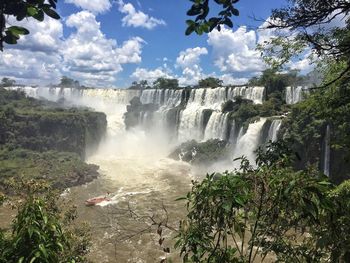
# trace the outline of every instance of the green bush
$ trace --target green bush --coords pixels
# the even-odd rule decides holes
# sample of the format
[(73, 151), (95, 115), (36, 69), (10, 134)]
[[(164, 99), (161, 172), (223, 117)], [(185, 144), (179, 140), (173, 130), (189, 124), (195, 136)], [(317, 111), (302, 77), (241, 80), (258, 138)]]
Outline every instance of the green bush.
[(180, 222), (180, 226), (175, 247), (180, 250), (184, 262), (209, 262), (213, 263), (244, 262), (261, 262), (270, 257), (279, 262), (349, 262), (350, 249), (348, 233), (350, 226), (350, 213), (348, 207), (350, 195), (349, 180), (336, 188), (330, 182), (315, 169), (311, 168), (303, 171), (295, 172), (291, 166), (290, 151), (284, 149), (284, 144), (274, 143), (267, 147), (266, 151), (259, 150), (257, 160), (257, 167), (253, 168), (245, 158), (241, 159), (241, 169), (234, 172), (217, 175), (209, 175), (201, 182), (194, 182), (192, 189), (186, 196), (188, 212), (186, 219)]

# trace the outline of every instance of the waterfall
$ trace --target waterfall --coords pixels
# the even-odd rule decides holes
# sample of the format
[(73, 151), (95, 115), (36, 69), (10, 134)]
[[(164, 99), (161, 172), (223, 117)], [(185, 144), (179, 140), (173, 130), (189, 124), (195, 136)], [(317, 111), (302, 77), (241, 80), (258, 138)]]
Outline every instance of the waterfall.
[(280, 119), (274, 119), (271, 124), (268, 132), (268, 136), (267, 141), (270, 141), (275, 142), (277, 139), (278, 132), (281, 126), (282, 122), (282, 120)]
[(263, 87), (231, 87), (233, 88), (229, 88), (228, 95), (228, 99), (234, 100), (235, 97), (239, 96), (245, 99), (247, 99), (251, 100), (256, 104), (261, 104), (263, 103), (265, 88)]
[(323, 170), (325, 175), (329, 177), (330, 175), (330, 125), (328, 124), (326, 128), (326, 131), (324, 143), (324, 165)]
[[(43, 98), (54, 101), (64, 98), (64, 103), (68, 106), (87, 106), (106, 113), (110, 121), (113, 122), (113, 130), (123, 129), (124, 125), (123, 120), (123, 116), (126, 110), (126, 106), (133, 97), (138, 96), (143, 104), (155, 104), (159, 105), (159, 109), (155, 113), (145, 112), (141, 112), (139, 116), (139, 123), (141, 127), (156, 129), (161, 129), (178, 142), (182, 142), (194, 139), (198, 141), (206, 140), (217, 138), (231, 141), (233, 143), (238, 143), (239, 139), (244, 135), (244, 129), (236, 127), (234, 123), (229, 122), (229, 114), (221, 112), (222, 104), (228, 100), (232, 100), (237, 96), (241, 96), (256, 103), (262, 103), (264, 95), (264, 87), (225, 87), (190, 89), (186, 90), (185, 88), (173, 89), (147, 89), (143, 90), (90, 88), (86, 89), (70, 88), (26, 87), (15, 87), (14, 89), (18, 89), (24, 92), (29, 96), (37, 98)], [(275, 128), (277, 133), (279, 124)]]
[(299, 86), (295, 87), (286, 87), (286, 103), (289, 104), (294, 104), (299, 102), (303, 100), (303, 92), (305, 92), (302, 86)]
[(228, 113), (214, 112), (213, 112), (210, 117), (209, 121), (205, 129), (204, 140), (208, 140), (213, 138), (217, 138), (223, 140), (227, 140), (228, 119)]
[[(266, 121), (266, 118), (260, 118), (260, 120), (253, 123), (250, 123), (246, 132), (244, 135), (237, 139), (237, 143), (234, 149), (234, 156), (235, 158), (239, 157), (243, 155), (246, 156), (249, 161), (253, 164), (255, 163), (255, 155), (254, 151), (258, 148), (259, 144), (260, 134), (261, 136), (262, 129)], [(242, 131), (244, 130), (241, 127)]]

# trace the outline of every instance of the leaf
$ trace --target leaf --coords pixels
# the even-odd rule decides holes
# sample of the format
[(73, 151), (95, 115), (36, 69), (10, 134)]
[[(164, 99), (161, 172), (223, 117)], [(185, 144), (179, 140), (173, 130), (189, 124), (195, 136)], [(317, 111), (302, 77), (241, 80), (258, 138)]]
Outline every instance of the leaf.
[(27, 8), (27, 15), (32, 16), (36, 15), (38, 12), (38, 10), (34, 7), (31, 6)]
[(186, 20), (186, 24), (189, 26), (191, 26), (195, 24), (196, 23), (192, 20)]
[(41, 10), (39, 10), (37, 14), (33, 15), (33, 18), (37, 19), (39, 21), (43, 21), (44, 19), (44, 12)]
[(231, 11), (234, 16), (239, 16), (239, 10), (234, 8), (231, 10)]
[(42, 244), (39, 245), (39, 250), (41, 251), (45, 258), (48, 258), (48, 254), (44, 245)]
[(19, 35), (27, 35), (29, 34), (29, 30), (25, 29), (27, 28), (16, 26), (12, 26), (7, 29), (7, 30), (11, 32), (13, 34), (18, 36)]
[(185, 35), (191, 35), (189, 34), (193, 33), (194, 29), (195, 31), (195, 26), (191, 25), (193, 26), (189, 26), (187, 29), (186, 28)]
[(53, 9), (45, 8), (44, 7), (44, 12), (49, 16), (52, 18), (56, 19), (60, 19), (60, 17)]
[(229, 27), (232, 28), (233, 27), (233, 23), (232, 22), (229, 18), (226, 18), (223, 23)]
[(5, 43), (10, 44), (17, 44), (17, 39), (19, 39), (14, 36), (15, 35), (9, 34), (7, 34), (3, 39)]
[(54, 8), (56, 8), (56, 4), (55, 1), (51, 0), (49, 0), (50, 5)]
[(187, 15), (190, 16), (195, 16), (200, 14), (201, 12), (201, 8), (194, 5), (193, 5), (190, 10), (187, 11)]

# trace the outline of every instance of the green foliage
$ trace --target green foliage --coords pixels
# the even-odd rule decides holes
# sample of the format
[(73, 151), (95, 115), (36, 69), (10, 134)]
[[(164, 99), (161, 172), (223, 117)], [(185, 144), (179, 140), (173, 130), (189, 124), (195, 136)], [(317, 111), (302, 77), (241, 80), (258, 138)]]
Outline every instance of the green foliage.
[(180, 251), (184, 262), (261, 262), (274, 259), (280, 262), (347, 262), (349, 251), (348, 243), (339, 241), (346, 236), (338, 237), (337, 232), (346, 234), (350, 225), (348, 214), (349, 210), (340, 207), (348, 203), (349, 193), (349, 182), (344, 183), (336, 188), (315, 170), (311, 168), (303, 171), (295, 172), (291, 167), (291, 155), (282, 143), (273, 143), (267, 147), (267, 151), (259, 150), (257, 160), (257, 167), (253, 168), (246, 159), (242, 158), (241, 169), (231, 173), (227, 172), (221, 175), (209, 175), (201, 182), (194, 182), (191, 192), (186, 196), (188, 212), (187, 218), (181, 222), (176, 244)]
[(315, 91), (304, 101), (293, 106), (291, 112), (285, 122), (287, 129), (286, 136), (293, 139), (295, 149), (301, 156), (301, 158), (304, 162), (300, 164), (299, 168), (305, 167), (305, 160), (313, 164), (317, 164), (321, 152), (324, 135), (327, 125), (331, 126), (331, 145), (333, 158), (331, 175), (333, 181), (339, 183), (345, 179), (350, 178), (349, 170), (350, 162), (349, 150), (350, 140), (349, 132), (350, 114), (350, 88), (348, 84), (344, 84), (338, 87), (332, 86), (325, 89)]
[(211, 77), (210, 77), (203, 79), (199, 80), (198, 85), (199, 88), (209, 88), (207, 87), (214, 88), (219, 87), (223, 85), (223, 81), (217, 78)]
[(0, 87), (10, 87), (15, 85), (16, 81), (12, 79), (5, 77), (3, 78), (2, 79), (0, 85)]
[(224, 103), (222, 109), (230, 112), (229, 118), (235, 121), (236, 125), (244, 125), (244, 126), (248, 125), (251, 121), (256, 119), (260, 117), (269, 117), (283, 114), (285, 112), (288, 110), (288, 106), (283, 104), (283, 100), (280, 92), (274, 92), (276, 93), (271, 93), (269, 99), (261, 104), (253, 104), (253, 102), (249, 100), (238, 97), (235, 98), (235, 102), (232, 103), (228, 102), (230, 105)]
[(185, 34), (189, 35), (195, 31), (198, 35), (202, 35), (204, 33), (208, 33), (216, 28), (220, 31), (223, 24), (231, 28), (234, 26), (231, 19), (232, 16), (239, 16), (239, 11), (233, 6), (240, 0), (214, 0), (216, 4), (220, 6), (220, 11), (217, 16), (210, 17), (209, 19), (207, 18), (209, 14), (210, 8), (209, 0), (191, 0), (193, 3), (191, 7), (187, 12), (187, 16), (195, 16), (195, 20), (186, 20), (187, 28)]
[(22, 178), (27, 180), (32, 179), (41, 180), (45, 180), (51, 184), (54, 188), (63, 189), (87, 182), (91, 181), (98, 176), (98, 166), (84, 163), (78, 155), (74, 153), (65, 152), (49, 151), (42, 153), (24, 149), (7, 149), (0, 150), (0, 190), (3, 190), (4, 192), (13, 193), (12, 182)]
[(306, 43), (298, 38), (293, 39), (293, 41), (289, 38), (285, 36), (275, 36), (270, 39), (262, 44), (257, 44), (257, 50), (261, 51), (262, 57), (266, 64), (270, 66), (274, 70), (281, 70), (285, 65), (288, 62), (299, 55), (304, 51), (307, 46)]
[(61, 17), (55, 12), (57, 0), (41, 1), (43, 0), (2, 0), (0, 3), (0, 26), (1, 30), (0, 39), (0, 50), (3, 51), (4, 43), (11, 44), (16, 44), (21, 35), (26, 35), (30, 33), (26, 28), (14, 25), (8, 26), (7, 22), (8, 16), (14, 16), (17, 21), (21, 21), (26, 18), (33, 18), (39, 21), (43, 21), (45, 16), (46, 15), (50, 17), (55, 19), (59, 19)]
[[(253, 78), (249, 80), (248, 85), (253, 86), (262, 86), (266, 88), (266, 99), (270, 98), (271, 94), (281, 93), (282, 94), (287, 86), (297, 86), (302, 84), (306, 81), (306, 77), (298, 76), (298, 71), (294, 70), (291, 70), (286, 73), (281, 73), (276, 69), (268, 69), (263, 71), (261, 76), (257, 77), (253, 77)], [(272, 95), (275, 96), (277, 95)]]
[(141, 90), (139, 89), (144, 90), (142, 89), (150, 88), (150, 87), (147, 80), (142, 80), (138, 82), (137, 81), (133, 81), (130, 87), (128, 88), (130, 89), (134, 89)]
[(25, 97), (24, 93), (0, 88), (0, 189), (4, 189), (6, 181), (13, 178), (17, 179), (21, 176), (28, 178), (46, 179), (56, 187), (61, 189), (90, 181), (97, 177), (97, 166), (84, 164), (83, 160), (86, 152), (86, 147), (96, 148), (106, 130), (106, 118), (104, 114), (92, 112), (86, 110), (68, 109), (57, 108), (57, 103), (48, 103)]
[(80, 87), (80, 85), (79, 81), (72, 79), (66, 76), (62, 76), (62, 77), (59, 84), (60, 87), (69, 87), (67, 88), (71, 87), (78, 88)]
[(37, 151), (56, 150), (60, 151), (77, 152), (83, 159), (85, 156), (85, 150), (86, 146), (96, 146), (105, 132), (106, 126), (106, 118), (103, 113), (91, 112), (87, 110), (69, 109), (56, 108), (59, 106), (54, 103), (49, 104), (30, 98), (26, 98), (23, 93), (15, 91), (8, 91), (4, 89), (0, 89), (0, 118), (1, 122), (0, 127), (0, 147), (5, 144), (12, 147), (20, 147)]
[[(35, 183), (30, 181), (22, 185), (18, 185), (22, 194), (25, 188), (29, 190), (25, 194), (24, 201), (18, 206), (18, 213), (12, 225), (12, 233), (0, 238), (0, 258), (1, 262), (69, 262), (86, 262), (85, 254), (87, 254), (90, 243), (88, 233), (86, 229), (74, 227), (72, 223), (76, 217), (75, 210), (70, 210), (66, 211), (65, 216), (58, 205), (58, 197), (57, 193), (53, 192), (48, 188), (39, 183)], [(46, 194), (40, 194), (43, 190)], [(76, 236), (80, 233), (80, 237)]]
[[(314, 62), (316, 57), (323, 59), (338, 61), (345, 60), (348, 66), (338, 76), (334, 77), (330, 83), (341, 78), (349, 80), (349, 73), (350, 69), (349, 65), (350, 29), (350, 21), (347, 15), (350, 9), (350, 2), (342, 0), (327, 1), (319, 0), (312, 1), (306, 0), (296, 0), (288, 2), (290, 3), (285, 7), (273, 10), (267, 28), (294, 32), (292, 36), (281, 35), (273, 38), (259, 47), (262, 52), (266, 62), (273, 66), (280, 67), (292, 59), (297, 57), (304, 52), (308, 48), (312, 51), (310, 57)], [(345, 27), (338, 23), (333, 23), (330, 27), (324, 25), (337, 21), (341, 16), (346, 23)]]
[(166, 89), (175, 89), (179, 88), (178, 79), (159, 78), (158, 78), (157, 80), (153, 82), (153, 88)]

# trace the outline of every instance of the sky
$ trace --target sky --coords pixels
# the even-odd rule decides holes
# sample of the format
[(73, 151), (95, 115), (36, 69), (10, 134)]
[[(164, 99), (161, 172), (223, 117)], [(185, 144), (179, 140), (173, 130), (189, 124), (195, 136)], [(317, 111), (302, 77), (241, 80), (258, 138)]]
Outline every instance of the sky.
[[(196, 85), (198, 80), (211, 76), (222, 79), (225, 84), (245, 84), (249, 78), (259, 75), (266, 67), (260, 56), (260, 52), (255, 49), (257, 45), (272, 36), (274, 32), (260, 29), (269, 17), (273, 8), (279, 8), (285, 4), (285, 0), (240, 0), (236, 6), (241, 16), (233, 18), (234, 28), (223, 28), (220, 32), (216, 30), (201, 36), (194, 34), (185, 37), (187, 11), (192, 3), (188, 0), (60, 0), (56, 10), (61, 16), (60, 21), (46, 17), (42, 23), (32, 19), (22, 20), (21, 25), (29, 29), (30, 34), (22, 38), (17, 45), (6, 45), (4, 51), (0, 55), (0, 77), (9, 77), (15, 79), (18, 83), (30, 85), (40, 85), (57, 84), (62, 76), (68, 76), (87, 86), (100, 87), (126, 88), (134, 81), (146, 79), (151, 83), (159, 77), (178, 78), (181, 86)], [(310, 71), (312, 67), (306, 57), (294, 63), (290, 64), (290, 68), (298, 69), (303, 73)], [(10, 16), (8, 24), (18, 23)], [(212, 12), (216, 10), (214, 5)]]

